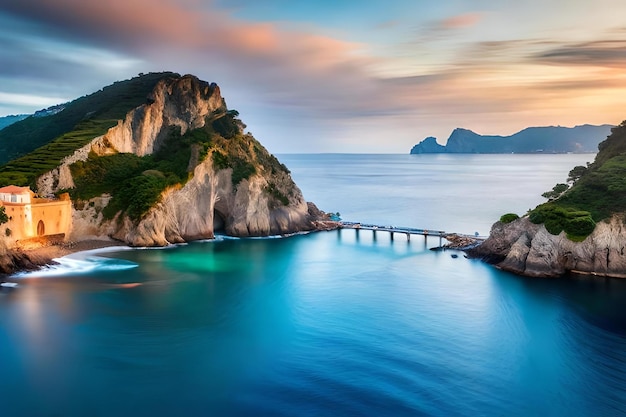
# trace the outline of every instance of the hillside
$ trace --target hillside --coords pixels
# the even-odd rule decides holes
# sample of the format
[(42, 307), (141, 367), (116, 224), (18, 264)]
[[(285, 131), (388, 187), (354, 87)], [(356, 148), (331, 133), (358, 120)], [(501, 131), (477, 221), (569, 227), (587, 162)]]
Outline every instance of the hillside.
[(521, 218), (513, 214), (504, 215), (493, 227), (489, 238), (474, 251), (474, 255), (490, 260), (502, 268), (525, 275), (540, 276), (558, 276), (570, 272), (586, 273), (620, 277), (626, 277), (626, 222), (626, 120), (618, 126), (611, 129), (611, 135), (598, 146), (599, 152), (591, 165), (573, 167), (569, 174), (568, 184), (558, 184), (544, 195), (549, 201), (535, 208)]
[[(217, 228), (235, 236), (258, 236), (289, 233), (312, 229), (318, 216), (314, 210), (309, 214), (309, 206), (292, 180), (288, 169), (264, 148), (251, 134), (247, 133), (237, 111), (228, 109), (218, 86), (189, 75), (160, 73), (144, 75), (106, 87), (100, 91), (67, 104), (54, 115), (27, 119), (6, 129), (2, 137), (7, 145), (22, 141), (32, 127), (34, 141), (43, 145), (0, 167), (0, 184), (29, 185), (42, 197), (69, 191), (73, 204), (73, 238), (110, 236), (129, 244), (141, 246), (160, 245), (212, 237)], [(21, 145), (21, 152), (36, 145)]]
[[(535, 223), (545, 223), (549, 231), (557, 234), (569, 225), (571, 231), (565, 230), (574, 238), (584, 238), (593, 231), (593, 225), (598, 222), (609, 218), (616, 213), (626, 213), (626, 120), (618, 126), (611, 129), (611, 135), (598, 146), (599, 151), (593, 163), (587, 167), (581, 166), (574, 167), (569, 173), (568, 184), (558, 184), (550, 191), (543, 195), (551, 200), (530, 212), (530, 219)], [(582, 218), (588, 219), (583, 222)], [(574, 222), (576, 226), (570, 224)]]
[(590, 125), (582, 125), (571, 128), (563, 127), (530, 127), (509, 136), (480, 135), (470, 130), (459, 128), (455, 129), (449, 137), (445, 146), (437, 144), (434, 138), (430, 137), (415, 145), (411, 150), (410, 154), (433, 153), (488, 153), (492, 154), (505, 153), (575, 153), (596, 152), (598, 143), (610, 133), (611, 125), (594, 126)]
[[(56, 164), (75, 149), (89, 142), (92, 138), (103, 134), (134, 108), (146, 102), (148, 94), (153, 90), (158, 81), (165, 77), (180, 75), (172, 73), (165, 72), (147, 74), (123, 81), (117, 82), (89, 95), (77, 99), (67, 104), (63, 111), (47, 116), (34, 115), (0, 130), (0, 166), (21, 157), (46, 144), (50, 144), (38, 162), (50, 162)], [(22, 165), (27, 165), (30, 161), (12, 166), (7, 169), (0, 168), (0, 173), (10, 171), (22, 171)], [(39, 174), (50, 168), (49, 164), (41, 167)], [(26, 176), (25, 181), (33, 180), (32, 176)], [(0, 175), (0, 183), (6, 183)]]

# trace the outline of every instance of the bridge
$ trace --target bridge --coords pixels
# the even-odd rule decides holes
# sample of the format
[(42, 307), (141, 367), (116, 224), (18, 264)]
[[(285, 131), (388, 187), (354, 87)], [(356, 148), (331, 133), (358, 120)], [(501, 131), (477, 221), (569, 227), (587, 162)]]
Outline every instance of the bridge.
[(444, 238), (450, 234), (440, 230), (423, 229), (408, 227), (399, 227), (388, 225), (378, 225), (355, 222), (342, 221), (340, 222), (341, 228), (345, 229), (366, 230), (371, 230), (374, 234), (379, 231), (384, 232), (389, 232), (392, 241), (394, 238), (394, 234), (397, 233), (405, 234), (407, 236), (407, 240), (410, 241), (410, 235), (434, 236), (440, 238)]

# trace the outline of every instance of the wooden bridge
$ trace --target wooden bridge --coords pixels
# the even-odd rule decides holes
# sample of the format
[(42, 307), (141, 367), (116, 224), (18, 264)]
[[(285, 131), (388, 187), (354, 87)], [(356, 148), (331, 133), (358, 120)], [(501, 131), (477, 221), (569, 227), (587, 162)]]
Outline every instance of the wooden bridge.
[(374, 234), (379, 231), (384, 232), (389, 232), (392, 241), (394, 238), (394, 234), (397, 233), (405, 234), (407, 236), (407, 240), (410, 241), (410, 236), (412, 235), (433, 236), (441, 238), (445, 238), (449, 233), (439, 230), (422, 229), (409, 227), (399, 227), (388, 225), (378, 225), (355, 222), (340, 221), (341, 228), (347, 229), (364, 230), (371, 230)]

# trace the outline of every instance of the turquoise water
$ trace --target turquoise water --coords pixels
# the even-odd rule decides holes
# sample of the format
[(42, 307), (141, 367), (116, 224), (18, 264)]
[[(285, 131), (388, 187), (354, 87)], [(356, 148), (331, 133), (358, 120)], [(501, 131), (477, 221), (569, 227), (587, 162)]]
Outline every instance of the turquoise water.
[[(160, 250), (139, 250), (74, 256), (59, 269), (15, 278), (19, 288), (0, 293), (0, 416), (438, 416), (495, 415), (607, 416), (626, 415), (626, 281), (597, 279), (555, 280), (527, 279), (508, 274), (454, 252), (434, 252), (427, 249), (440, 243), (434, 238), (396, 236), (392, 243), (387, 233), (345, 230), (273, 239), (221, 239)], [(480, 211), (516, 211), (535, 202), (536, 187), (518, 181), (516, 192), (497, 187), (511, 187), (510, 178), (541, 177), (548, 185), (539, 184), (539, 194), (565, 178), (569, 169), (590, 159), (580, 155), (540, 156), (539, 164), (525, 156), (467, 156), (414, 158), (387, 154), (377, 161), (370, 155), (281, 156), (306, 195), (328, 211), (340, 211), (345, 218), (371, 221), (381, 214), (380, 223), (470, 231), (490, 225)], [(438, 197), (450, 187), (460, 191), (453, 201)], [(444, 220), (451, 212), (454, 216), (448, 228)]]

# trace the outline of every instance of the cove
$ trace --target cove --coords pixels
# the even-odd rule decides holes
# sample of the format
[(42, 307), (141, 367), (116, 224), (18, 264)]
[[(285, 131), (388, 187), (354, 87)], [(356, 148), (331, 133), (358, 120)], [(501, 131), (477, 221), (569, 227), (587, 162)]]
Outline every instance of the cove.
[[(146, 416), (195, 415), (345, 416), (486, 415), (618, 415), (626, 413), (626, 281), (590, 278), (550, 280), (527, 279), (506, 273), (452, 251), (432, 252), (439, 239), (396, 236), (392, 243), (388, 234), (344, 230), (272, 239), (222, 239), (157, 250), (129, 250), (87, 255), (82, 261), (93, 268), (72, 269), (52, 275), (33, 274), (17, 278), (18, 289), (0, 292), (0, 396), (3, 416), (93, 415)], [(338, 211), (348, 220), (373, 221), (472, 233), (488, 227), (491, 210), (519, 211), (565, 175), (577, 156), (486, 158), (477, 157), (429, 158), (318, 155), (284, 158), (306, 197), (327, 210)], [(540, 186), (523, 184), (516, 190), (520, 201), (513, 201), (504, 186), (526, 174), (543, 178)], [(450, 187), (464, 191), (453, 199), (439, 198)], [(309, 181), (296, 179), (305, 173)], [(501, 176), (489, 175), (499, 168)]]

